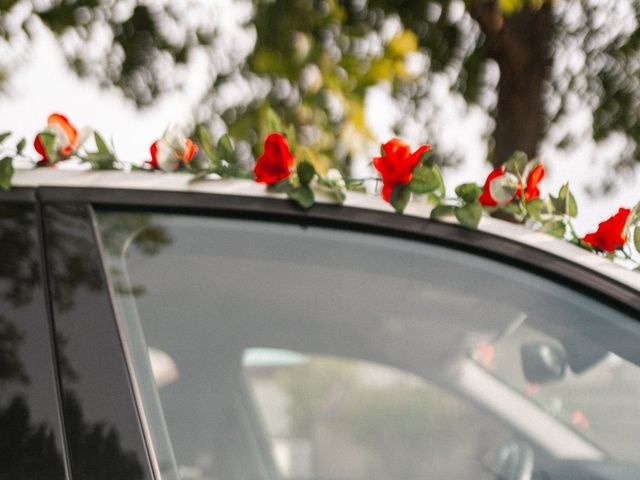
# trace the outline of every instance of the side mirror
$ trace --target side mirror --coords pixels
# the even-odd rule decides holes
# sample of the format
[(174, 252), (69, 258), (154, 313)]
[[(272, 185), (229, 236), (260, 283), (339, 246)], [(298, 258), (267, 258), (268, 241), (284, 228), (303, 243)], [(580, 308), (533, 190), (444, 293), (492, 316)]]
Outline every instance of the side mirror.
[(540, 384), (558, 380), (564, 377), (567, 366), (567, 358), (564, 350), (552, 344), (541, 342), (533, 342), (522, 345), (521, 350), (521, 356), (524, 376), (528, 382)]

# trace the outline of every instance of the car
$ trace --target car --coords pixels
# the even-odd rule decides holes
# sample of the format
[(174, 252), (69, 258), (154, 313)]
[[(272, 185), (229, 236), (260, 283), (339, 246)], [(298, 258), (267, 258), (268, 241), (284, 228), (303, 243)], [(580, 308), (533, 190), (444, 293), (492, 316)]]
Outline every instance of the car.
[(640, 346), (640, 276), (599, 256), (522, 226), (486, 217), (477, 232), (449, 222), (429, 220), (425, 204), (413, 203), (399, 216), (380, 198), (350, 192), (344, 207), (321, 201), (308, 211), (248, 180), (192, 181), (188, 175), (139, 172), (81, 172), (45, 168), (16, 172), (11, 190), (0, 196), (0, 479), (227, 479), (252, 480), (465, 479), (548, 480), (640, 478)]

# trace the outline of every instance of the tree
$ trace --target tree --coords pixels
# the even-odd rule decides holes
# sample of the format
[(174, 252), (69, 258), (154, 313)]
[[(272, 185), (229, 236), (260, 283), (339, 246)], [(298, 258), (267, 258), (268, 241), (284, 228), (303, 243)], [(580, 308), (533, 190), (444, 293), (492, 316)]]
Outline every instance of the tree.
[[(626, 146), (615, 166), (630, 166), (638, 155), (640, 142), (638, 115), (640, 100), (640, 29), (637, 22), (640, 6), (638, 0), (342, 0), (255, 0), (245, 25), (249, 34), (255, 32), (255, 47), (247, 54), (236, 44), (221, 58), (221, 32), (211, 25), (216, 11), (201, 5), (176, 6), (170, 2), (153, 8), (142, 3), (126, 7), (124, 2), (102, 3), (98, 0), (82, 0), (78, 2), (56, 2), (30, 9), (18, 26), (28, 33), (37, 19), (58, 37), (75, 72), (97, 78), (105, 85), (115, 85), (142, 107), (180, 83), (172, 68), (183, 69), (195, 51), (207, 51), (213, 80), (193, 120), (218, 125), (221, 119), (238, 141), (259, 149), (267, 102), (296, 127), (299, 141), (318, 153), (315, 162), (348, 164), (351, 156), (360, 152), (370, 137), (364, 119), (364, 102), (369, 87), (386, 81), (406, 117), (416, 119), (428, 139), (438, 143), (438, 125), (423, 112), (433, 109), (433, 81), (446, 81), (452, 93), (461, 97), (468, 107), (479, 106), (489, 112), (495, 123), (486, 130), (490, 137), (490, 160), (497, 166), (517, 148), (535, 156), (543, 139), (563, 149), (591, 137), (600, 143), (614, 136), (623, 138)], [(0, 3), (0, 26), (8, 41), (20, 34), (9, 26), (18, 6), (31, 5), (28, 0), (5, 0)], [(110, 40), (104, 47), (104, 55), (91, 55), (81, 46), (104, 33)], [(243, 84), (246, 95), (231, 104), (224, 97), (230, 85)], [(591, 112), (586, 125), (572, 124), (571, 116), (585, 107)], [(404, 121), (395, 126), (401, 135), (408, 126)], [(200, 15), (184, 15), (195, 8), (202, 10)]]

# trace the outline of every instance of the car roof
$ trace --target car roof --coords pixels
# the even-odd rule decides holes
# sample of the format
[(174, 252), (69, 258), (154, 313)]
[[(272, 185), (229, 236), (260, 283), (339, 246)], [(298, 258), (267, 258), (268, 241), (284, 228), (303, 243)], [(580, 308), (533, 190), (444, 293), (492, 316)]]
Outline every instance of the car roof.
[[(103, 189), (121, 189), (134, 191), (161, 192), (173, 192), (243, 196), (273, 198), (285, 198), (284, 194), (268, 192), (264, 185), (249, 180), (233, 179), (208, 179), (194, 182), (192, 175), (180, 173), (104, 171), (83, 171), (51, 168), (17, 170), (11, 183), (15, 187), (37, 188), (41, 187)], [(481, 221), (478, 230), (485, 233), (510, 240), (545, 252), (581, 266), (623, 284), (640, 293), (640, 275), (598, 255), (546, 234), (537, 232), (523, 225), (484, 216)], [(350, 191), (343, 206), (353, 208), (393, 213), (393, 208), (378, 196)], [(404, 216), (417, 218), (428, 221), (431, 207), (423, 201), (411, 201), (406, 209)], [(320, 193), (316, 195), (316, 203), (335, 204), (330, 196)], [(456, 223), (455, 218), (443, 218), (445, 222)]]

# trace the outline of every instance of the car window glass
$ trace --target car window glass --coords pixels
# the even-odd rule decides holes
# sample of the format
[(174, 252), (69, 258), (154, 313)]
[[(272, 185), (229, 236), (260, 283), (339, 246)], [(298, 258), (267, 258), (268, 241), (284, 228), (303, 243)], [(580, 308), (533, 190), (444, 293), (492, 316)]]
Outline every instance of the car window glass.
[[(591, 392), (599, 409), (610, 414), (609, 435), (593, 437), (526, 394), (527, 383), (559, 391), (575, 376), (589, 375), (609, 353), (635, 367), (640, 363), (638, 326), (635, 320), (581, 293), (513, 267), (444, 247), (395, 238), (319, 227), (173, 214), (142, 214), (102, 211), (96, 215), (128, 345), (135, 351), (133, 368), (145, 393), (145, 407), (157, 425), (167, 423), (155, 433), (169, 438), (184, 478), (275, 478), (286, 473), (283, 449), (269, 426), (269, 414), (243, 362), (246, 352), (256, 348), (295, 352), (312, 359), (341, 359), (351, 366), (372, 365), (397, 371), (398, 377), (420, 378), (421, 392), (438, 392), (439, 398), (455, 398), (447, 404), (461, 418), (467, 419), (468, 443), (455, 441), (461, 430), (425, 425), (422, 439), (434, 434), (444, 443), (466, 449), (464, 461), (452, 458), (428, 465), (436, 478), (459, 478), (460, 468), (470, 468), (470, 478), (490, 478), (535, 472), (541, 476), (567, 471), (576, 478), (593, 474), (592, 469), (626, 469), (637, 474), (638, 466), (622, 452), (640, 444), (640, 423), (634, 409), (620, 410), (610, 400), (628, 393), (629, 383), (612, 380)], [(526, 384), (514, 383), (500, 373), (497, 362), (506, 362), (528, 379)], [(385, 477), (371, 459), (353, 478)], [(287, 448), (303, 456), (312, 451), (301, 442)], [(413, 472), (424, 472), (425, 465), (414, 451)], [(569, 387), (562, 394), (570, 406), (573, 393)], [(325, 478), (313, 469), (305, 470), (314, 478)], [(627, 422), (625, 429), (616, 430), (616, 422)], [(537, 340), (527, 337), (526, 331), (534, 331)], [(619, 449), (616, 442), (629, 444)]]
[(59, 479), (65, 478), (63, 446), (58, 398), (54, 372), (51, 332), (45, 301), (35, 210), (32, 204), (0, 203), (0, 478)]
[(484, 461), (489, 467), (494, 449), (509, 439), (509, 430), (471, 403), (416, 375), (392, 367), (350, 358), (309, 354), (276, 349), (252, 348), (243, 352), (243, 371), (269, 436), (274, 457), (283, 476), (292, 479), (330, 478), (335, 479), (361, 478), (374, 479), (399, 478), (485, 478), (478, 468)]

